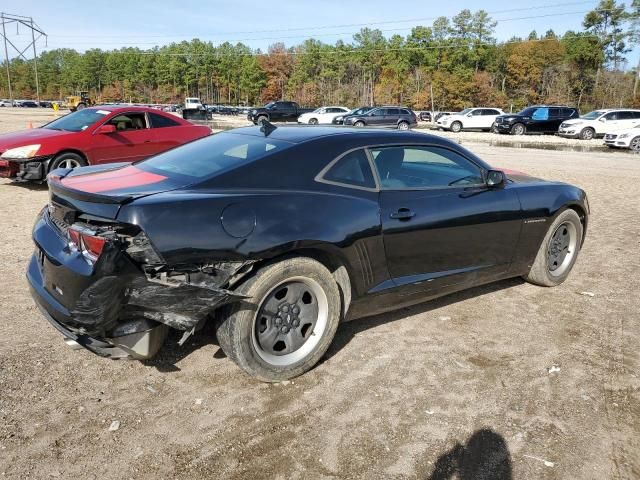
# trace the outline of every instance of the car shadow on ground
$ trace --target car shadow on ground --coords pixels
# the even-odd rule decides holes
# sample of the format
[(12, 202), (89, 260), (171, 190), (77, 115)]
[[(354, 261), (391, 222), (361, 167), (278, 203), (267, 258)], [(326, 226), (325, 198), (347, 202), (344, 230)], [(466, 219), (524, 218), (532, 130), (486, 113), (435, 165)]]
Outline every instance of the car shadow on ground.
[(409, 316), (421, 314), (453, 304), (517, 286), (526, 283), (519, 277), (500, 281), (458, 292), (412, 306), (377, 315), (349, 320), (341, 324), (329, 349), (319, 364), (323, 363), (345, 347), (358, 333), (388, 323), (403, 319)]
[(48, 188), (48, 184), (45, 182), (23, 182), (13, 181), (6, 184), (13, 187), (23, 188), (28, 190), (37, 191), (46, 191)]
[(485, 428), (476, 431), (468, 438), (465, 444), (456, 443), (451, 449), (439, 456), (435, 463), (433, 471), (425, 480), (447, 480), (451, 479), (468, 480), (509, 480), (513, 479), (512, 472), (511, 456), (506, 441), (501, 435), (490, 429)]
[[(467, 300), (519, 285), (525, 282), (521, 278), (515, 278), (501, 281), (477, 287), (418, 304), (410, 307), (401, 308), (395, 311), (368, 317), (364, 317), (348, 321), (341, 324), (332, 343), (324, 357), (316, 366), (320, 365), (345, 347), (358, 333), (383, 324), (399, 320), (411, 315), (417, 315), (452, 304)], [(218, 345), (215, 333), (215, 322), (211, 320), (206, 323), (204, 327), (187, 340), (182, 347), (178, 343), (183, 333), (172, 329), (163, 347), (156, 356), (143, 362), (145, 365), (153, 367), (162, 372), (173, 372), (181, 370), (176, 364), (195, 351), (207, 345)], [(215, 359), (221, 359), (226, 357), (222, 349), (218, 348), (214, 355)]]

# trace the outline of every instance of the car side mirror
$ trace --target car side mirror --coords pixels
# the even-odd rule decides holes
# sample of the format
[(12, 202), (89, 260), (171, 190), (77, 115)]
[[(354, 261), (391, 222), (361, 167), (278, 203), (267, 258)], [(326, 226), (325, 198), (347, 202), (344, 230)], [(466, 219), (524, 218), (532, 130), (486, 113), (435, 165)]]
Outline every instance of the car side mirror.
[(495, 188), (503, 186), (506, 182), (506, 176), (503, 171), (497, 170), (488, 170), (486, 180), (486, 185), (491, 188)]
[(605, 121), (606, 123), (607, 119), (603, 117), (604, 118), (600, 118), (599, 121), (604, 123)]
[(108, 125), (103, 125), (98, 128), (96, 132), (98, 134), (111, 134), (116, 132), (116, 128), (114, 125), (106, 124)]
[(470, 117), (474, 116), (473, 115), (472, 113), (469, 113), (465, 116)]

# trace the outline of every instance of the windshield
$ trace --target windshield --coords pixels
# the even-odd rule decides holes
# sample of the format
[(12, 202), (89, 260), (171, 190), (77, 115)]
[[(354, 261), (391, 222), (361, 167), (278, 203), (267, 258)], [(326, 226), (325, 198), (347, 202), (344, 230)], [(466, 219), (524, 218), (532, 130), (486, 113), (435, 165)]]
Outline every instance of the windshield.
[(468, 109), (464, 109), (463, 111), (459, 112), (459, 115), (466, 115), (466, 114), (471, 112), (474, 109), (470, 108), (466, 108)]
[(593, 120), (595, 120), (607, 112), (605, 111), (593, 111), (581, 116), (582, 119)]
[(275, 102), (268, 102), (270, 103), (266, 104), (264, 108), (268, 109), (273, 107), (275, 104)]
[(519, 112), (517, 115), (526, 116), (530, 116), (535, 112), (536, 108), (534, 107), (528, 107)]
[(288, 142), (261, 137), (240, 134), (220, 133), (181, 146), (155, 156), (141, 162), (135, 163), (137, 167), (143, 170), (175, 177), (188, 177), (201, 179), (228, 171), (239, 166), (245, 165), (263, 157), (268, 153), (281, 151), (293, 144)]
[(111, 111), (95, 109), (83, 109), (64, 116), (45, 125), (41, 128), (56, 130), (59, 130), (75, 132), (79, 132), (84, 130), (93, 124), (103, 119), (112, 112)]
[(360, 107), (362, 108), (355, 109), (348, 113), (347, 115), (361, 115), (368, 112), (368, 111), (372, 110), (372, 107)]

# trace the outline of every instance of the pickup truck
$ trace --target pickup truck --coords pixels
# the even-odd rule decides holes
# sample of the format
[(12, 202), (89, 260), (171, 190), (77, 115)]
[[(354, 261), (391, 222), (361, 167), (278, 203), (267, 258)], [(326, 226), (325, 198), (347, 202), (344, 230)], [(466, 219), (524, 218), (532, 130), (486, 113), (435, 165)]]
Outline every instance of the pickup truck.
[(264, 119), (270, 122), (277, 121), (296, 121), (301, 114), (313, 111), (315, 109), (306, 109), (300, 108), (296, 102), (284, 101), (278, 101), (274, 102), (271, 102), (260, 108), (251, 109), (247, 116), (248, 120), (252, 122), (256, 125), (260, 124)]

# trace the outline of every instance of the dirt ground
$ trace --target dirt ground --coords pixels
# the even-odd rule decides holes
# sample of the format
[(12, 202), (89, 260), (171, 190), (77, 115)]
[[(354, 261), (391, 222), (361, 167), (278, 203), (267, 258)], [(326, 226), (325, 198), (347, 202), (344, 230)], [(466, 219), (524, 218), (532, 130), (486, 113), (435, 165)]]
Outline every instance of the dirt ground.
[[(517, 479), (640, 479), (640, 248), (640, 157), (625, 153), (582, 153), (467, 145), (493, 165), (578, 184), (588, 192), (592, 213), (586, 244), (568, 281), (559, 287), (545, 290), (513, 279), (395, 312), (343, 324), (325, 360), (312, 371), (290, 382), (272, 385), (254, 382), (224, 357), (209, 329), (184, 347), (167, 347), (158, 358), (147, 362), (103, 360), (85, 351), (72, 351), (40, 315), (29, 295), (24, 273), (32, 248), (30, 231), (36, 213), (47, 201), (46, 189), (0, 182), (0, 477), (14, 479), (81, 478), (89, 479), (226, 478), (267, 478), (290, 479), (339, 478), (475, 479), (480, 477), (455, 472), (462, 458), (466, 468), (507, 457), (502, 474), (484, 478)], [(0, 130), (23, 128), (23, 118), (0, 113)], [(118, 430), (110, 430), (113, 421), (119, 422)]]

